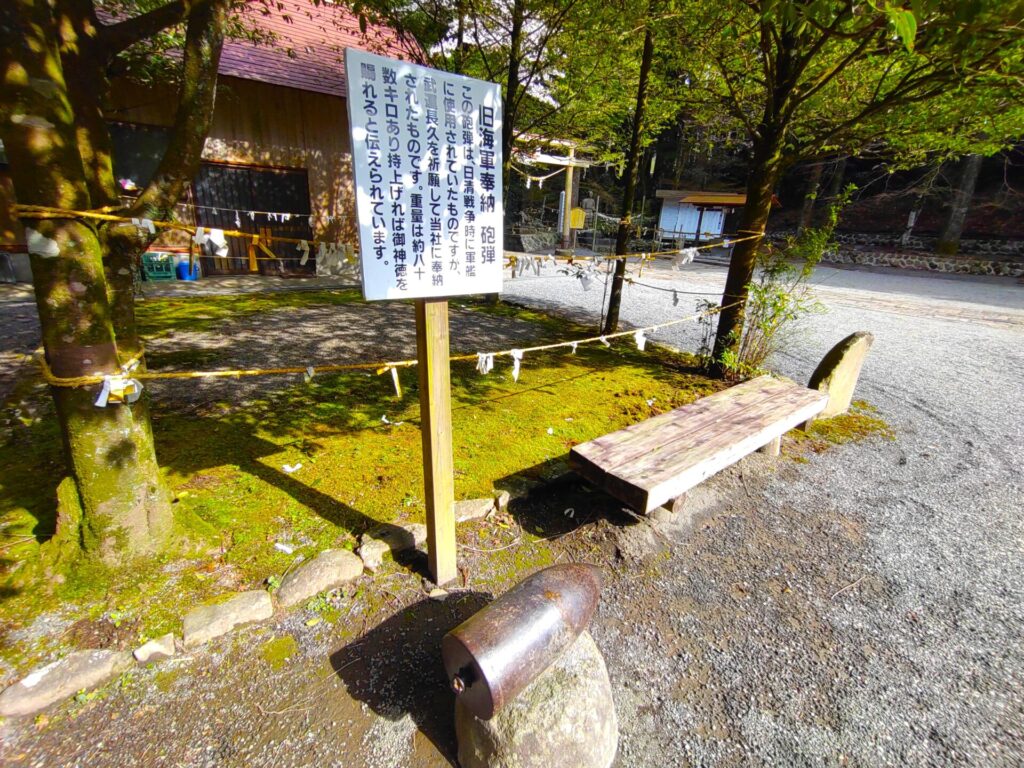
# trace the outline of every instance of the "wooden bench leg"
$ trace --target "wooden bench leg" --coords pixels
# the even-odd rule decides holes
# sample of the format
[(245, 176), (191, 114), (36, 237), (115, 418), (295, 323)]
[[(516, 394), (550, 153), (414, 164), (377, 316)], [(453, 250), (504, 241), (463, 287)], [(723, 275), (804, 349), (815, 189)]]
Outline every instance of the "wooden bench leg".
[(682, 513), (688, 494), (684, 493), (664, 505), (664, 507), (674, 514), (678, 515)]
[(678, 519), (683, 510), (687, 496), (685, 493), (669, 501), (660, 507), (650, 512), (649, 517), (660, 522), (673, 522)]
[(759, 451), (771, 456), (779, 456), (781, 451), (781, 436), (774, 439), (764, 446), (759, 449)]

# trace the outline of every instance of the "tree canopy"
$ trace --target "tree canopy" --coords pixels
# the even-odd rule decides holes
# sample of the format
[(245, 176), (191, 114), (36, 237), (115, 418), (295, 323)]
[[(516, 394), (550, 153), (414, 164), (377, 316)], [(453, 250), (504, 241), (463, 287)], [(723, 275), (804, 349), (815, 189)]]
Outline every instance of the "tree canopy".
[[(809, 158), (883, 151), (898, 164), (910, 167), (931, 156), (998, 149), (1019, 135), (1022, 115), (1019, 96), (1024, 52), (1021, 4), (982, 0), (918, 0), (910, 5), (858, 3), (851, 0), (729, 0), (713, 3), (683, 0), (680, 7), (687, 24), (688, 110), (697, 121), (731, 121), (749, 140), (751, 159), (741, 234), (763, 233), (774, 187), (785, 168)], [(733, 252), (716, 342), (716, 356), (738, 344), (743, 322), (743, 307), (759, 241), (741, 241)]]

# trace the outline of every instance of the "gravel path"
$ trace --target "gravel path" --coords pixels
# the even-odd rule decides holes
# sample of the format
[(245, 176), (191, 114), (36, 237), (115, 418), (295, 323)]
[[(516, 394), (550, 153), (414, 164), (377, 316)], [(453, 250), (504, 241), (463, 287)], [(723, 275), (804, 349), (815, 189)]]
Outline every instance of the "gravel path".
[[(606, 596), (594, 636), (610, 659), (623, 726), (621, 765), (850, 764), (1019, 765), (1024, 751), (1024, 491), (1024, 289), (1013, 283), (823, 269), (817, 270), (818, 295), (829, 311), (805, 321), (773, 365), (783, 373), (804, 381), (828, 347), (853, 330), (870, 330), (877, 336), (857, 389), (897, 431), (897, 440), (845, 446), (814, 457), (808, 467), (782, 466), (754, 495), (754, 514), (742, 477), (760, 472), (754, 459), (708, 484), (705, 521), (681, 535), (670, 559), (659, 565), (657, 578), (616, 582)], [(601, 292), (537, 277), (510, 281), (506, 295), (528, 304), (596, 315)], [(672, 294), (633, 286), (624, 298), (623, 322), (647, 326), (673, 313)], [(701, 263), (682, 273), (648, 272), (643, 282), (683, 290), (722, 290), (725, 268)], [(691, 351), (699, 341), (695, 326), (675, 326), (657, 337)]]

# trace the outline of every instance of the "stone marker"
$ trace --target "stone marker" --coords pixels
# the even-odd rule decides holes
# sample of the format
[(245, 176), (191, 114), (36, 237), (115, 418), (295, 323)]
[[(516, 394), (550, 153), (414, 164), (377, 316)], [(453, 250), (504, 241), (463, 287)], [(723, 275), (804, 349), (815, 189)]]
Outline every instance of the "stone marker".
[(92, 689), (101, 685), (130, 666), (132, 662), (132, 655), (125, 651), (101, 650), (82, 650), (73, 652), (67, 656), (35, 671), (0, 693), (0, 716), (6, 717), (32, 714), (79, 691)]
[(262, 589), (239, 593), (222, 603), (201, 606), (194, 609), (186, 615), (183, 624), (183, 644), (187, 647), (193, 647), (225, 634), (238, 625), (268, 619), (273, 615), (273, 603), (269, 594)]
[(426, 542), (427, 534), (426, 526), (422, 524), (408, 524), (403, 526), (393, 525), (380, 526), (368, 531), (361, 536), (359, 554), (365, 567), (369, 570), (374, 571), (381, 566), (383, 557), (388, 552), (395, 553), (415, 548)]
[(455, 502), (454, 509), (456, 523), (460, 523), (484, 517), (496, 509), (496, 500), (493, 498), (481, 498), (477, 499), (460, 500)]
[(500, 513), (506, 510), (510, 502), (511, 498), (509, 491), (505, 490), (500, 490), (495, 495), (495, 504), (496, 508)]
[(824, 357), (811, 376), (808, 387), (828, 393), (829, 400), (824, 410), (815, 418), (828, 418), (848, 411), (864, 359), (872, 344), (874, 337), (870, 332), (861, 331), (852, 334), (834, 346)]
[(608, 768), (614, 760), (618, 742), (618, 727), (610, 683), (604, 661), (590, 634), (585, 630), (562, 656), (508, 704), (487, 721), (478, 719), (457, 701), (455, 715), (459, 765), (464, 768)]
[(175, 635), (172, 633), (168, 633), (159, 638), (152, 639), (133, 651), (133, 655), (138, 662), (142, 664), (163, 660), (174, 656), (176, 651), (175, 642)]
[(289, 607), (302, 602), (322, 592), (336, 588), (359, 577), (363, 570), (363, 564), (359, 557), (347, 550), (326, 550), (285, 576), (277, 593), (278, 602), (283, 606)]

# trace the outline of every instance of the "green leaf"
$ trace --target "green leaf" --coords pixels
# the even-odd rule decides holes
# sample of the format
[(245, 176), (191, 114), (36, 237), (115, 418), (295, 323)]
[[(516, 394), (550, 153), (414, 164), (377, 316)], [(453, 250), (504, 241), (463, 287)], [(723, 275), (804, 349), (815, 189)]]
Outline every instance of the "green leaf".
[(890, 9), (890, 15), (892, 20), (897, 34), (904, 44), (908, 51), (913, 51), (917, 29), (917, 21), (913, 11), (909, 10), (895, 9)]

